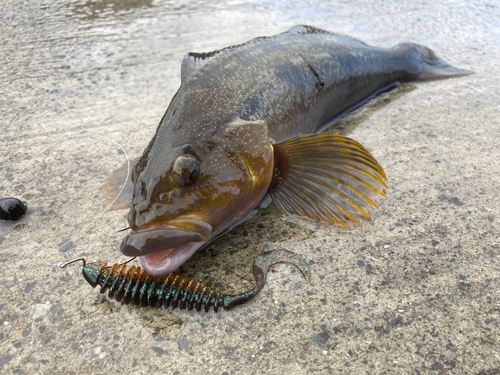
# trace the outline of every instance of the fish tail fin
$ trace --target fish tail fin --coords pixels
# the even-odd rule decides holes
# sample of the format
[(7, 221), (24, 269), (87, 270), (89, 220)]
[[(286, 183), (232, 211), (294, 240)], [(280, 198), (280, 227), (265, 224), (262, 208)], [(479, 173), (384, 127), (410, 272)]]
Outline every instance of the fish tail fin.
[(449, 64), (443, 59), (439, 57), (429, 48), (418, 44), (410, 43), (404, 43), (417, 52), (421, 59), (422, 69), (418, 76), (418, 80), (423, 81), (444, 79), (474, 74), (473, 71), (458, 68)]

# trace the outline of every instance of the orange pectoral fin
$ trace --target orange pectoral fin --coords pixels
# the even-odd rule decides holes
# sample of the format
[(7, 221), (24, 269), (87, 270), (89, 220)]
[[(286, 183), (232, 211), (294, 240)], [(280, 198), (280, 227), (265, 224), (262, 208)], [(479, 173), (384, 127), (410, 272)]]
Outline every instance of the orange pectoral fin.
[[(133, 188), (133, 184), (131, 178), (131, 173), (134, 166), (140, 158), (136, 158), (130, 162), (130, 174), (128, 163), (125, 164), (113, 172), (104, 182), (99, 191), (100, 194), (105, 206), (110, 206), (106, 209), (109, 211), (114, 210), (126, 209), (131, 207)], [(128, 172), (129, 174), (128, 178), (125, 182)]]
[(334, 134), (315, 134), (299, 136), (274, 145), (274, 171), (269, 193), (274, 202), (283, 212), (309, 218), (321, 222), (336, 225), (348, 229), (347, 219), (359, 225), (359, 218), (371, 219), (367, 211), (368, 206), (378, 208), (373, 198), (378, 195), (384, 196), (382, 189), (387, 188), (385, 182), (387, 178), (381, 166), (369, 152), (357, 142), (349, 138)]

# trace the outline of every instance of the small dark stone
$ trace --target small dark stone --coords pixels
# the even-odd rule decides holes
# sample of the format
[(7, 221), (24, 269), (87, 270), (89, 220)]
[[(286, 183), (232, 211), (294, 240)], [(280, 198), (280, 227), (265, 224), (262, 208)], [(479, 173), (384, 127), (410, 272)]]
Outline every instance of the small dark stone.
[(24, 290), (25, 295), (26, 294), (29, 294), (34, 288), (36, 284), (36, 281), (35, 281), (31, 283), (29, 283), (27, 284)]
[(384, 280), (380, 283), (385, 286), (388, 285), (388, 281)]
[(443, 369), (443, 365), (441, 363), (437, 362), (436, 362), (430, 367), (434, 370), (438, 370)]
[(458, 206), (462, 206), (465, 204), (456, 197), (451, 199), (450, 198), (450, 203), (451, 203)]
[(187, 339), (178, 339), (178, 342), (179, 350), (181, 350), (181, 351), (185, 349), (189, 346), (189, 340)]
[(434, 247), (438, 245), (440, 243), (438, 241), (434, 240), (433, 239), (431, 243), (433, 247), (434, 245)]
[(323, 347), (326, 343), (328, 340), (330, 336), (328, 332), (328, 331), (325, 330), (320, 333), (312, 337), (312, 341), (317, 345), (320, 347)]
[(323, 298), (319, 300), (321, 301), (319, 302), (326, 303), (326, 298)]
[(97, 335), (100, 331), (101, 330), (95, 329), (97, 330), (93, 330), (88, 333), (89, 338), (90, 337), (93, 337)]
[(59, 252), (66, 252), (71, 249), (74, 249), (75, 247), (74, 243), (71, 241), (67, 242), (69, 241), (66, 239), (64, 239), (58, 244)]
[(314, 260), (310, 260), (309, 263), (309, 265), (314, 265), (315, 263), (315, 261)]
[(358, 262), (357, 260), (357, 265), (360, 267), (364, 267), (365, 265), (364, 261), (360, 260)]
[(403, 321), (402, 317), (397, 317), (399, 318), (396, 318), (391, 321), (391, 325), (394, 326), (401, 326), (403, 325)]
[(0, 358), (0, 367), (8, 363), (12, 360), (12, 356), (9, 355), (5, 355)]
[(489, 222), (493, 222), (494, 221), (494, 217), (492, 216), (488, 216), (488, 218), (487, 218)]
[(158, 356), (161, 356), (166, 353), (165, 352), (162, 348), (155, 346), (151, 347), (152, 350), (158, 354)]
[(16, 198), (5, 198), (0, 200), (0, 219), (3, 220), (15, 221), (19, 220), (23, 216), (24, 216), (27, 210), (26, 204), (20, 200)]

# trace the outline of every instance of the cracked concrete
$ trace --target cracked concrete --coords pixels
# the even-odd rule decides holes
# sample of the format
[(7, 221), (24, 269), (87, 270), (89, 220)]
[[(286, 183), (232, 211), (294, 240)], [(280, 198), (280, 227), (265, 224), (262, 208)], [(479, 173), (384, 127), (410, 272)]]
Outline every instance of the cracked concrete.
[[(0, 307), (0, 373), (55, 373), (286, 374), (295, 373), (494, 374), (500, 371), (499, 205), (498, 194), (500, 162), (499, 139), (500, 35), (499, 4), (493, 1), (358, 1), (354, 3), (280, 1), (276, 2), (94, 1), (6, 1), (0, 5), (0, 192), (25, 199), (29, 205), (27, 217), (16, 223), (0, 223), (0, 260), (2, 264)], [(142, 154), (180, 81), (180, 61), (188, 51), (209, 51), (284, 31), (297, 24), (307, 24), (359, 38), (370, 44), (388, 47), (407, 40), (429, 46), (453, 65), (477, 72), (469, 77), (404, 86), (359, 114), (336, 125), (336, 129), (356, 139), (372, 152), (388, 174), (390, 188), (369, 223), (349, 231), (283, 217), (271, 206), (195, 256), (181, 271), (186, 275), (233, 293), (252, 286), (251, 266), (253, 258), (264, 249), (285, 247), (308, 258), (313, 277), (309, 285), (292, 266), (278, 266), (270, 273), (268, 285), (254, 301), (228, 312), (206, 314), (123, 306), (108, 301), (82, 279), (78, 264), (60, 270), (55, 264), (83, 256), (88, 260), (123, 261), (117, 249), (123, 234), (115, 232), (127, 226), (125, 211), (103, 212), (97, 191), (105, 178), (125, 161), (122, 150), (103, 136), (120, 143), (132, 158)], [(21, 175), (13, 179), (32, 160)]]

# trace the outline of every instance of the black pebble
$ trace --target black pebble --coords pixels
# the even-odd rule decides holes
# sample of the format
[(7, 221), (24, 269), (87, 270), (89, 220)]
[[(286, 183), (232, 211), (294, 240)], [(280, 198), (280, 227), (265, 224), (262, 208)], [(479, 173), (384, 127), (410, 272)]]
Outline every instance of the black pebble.
[(17, 221), (23, 216), (24, 216), (27, 210), (27, 205), (20, 200), (16, 198), (4, 198), (0, 200), (0, 219), (3, 220)]

